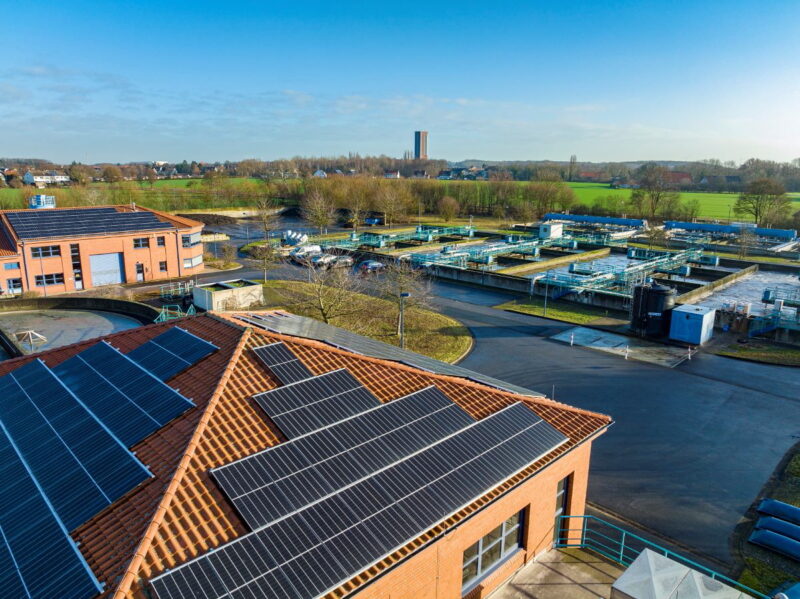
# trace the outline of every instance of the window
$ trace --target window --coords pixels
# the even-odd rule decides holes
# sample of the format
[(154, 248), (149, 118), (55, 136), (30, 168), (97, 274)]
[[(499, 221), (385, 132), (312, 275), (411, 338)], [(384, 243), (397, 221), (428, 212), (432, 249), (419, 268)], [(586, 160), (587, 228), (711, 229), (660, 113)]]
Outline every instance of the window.
[(167, 262), (165, 261), (161, 261), (160, 260), (159, 265), (160, 272), (167, 272), (168, 268), (167, 267)]
[(558, 483), (556, 497), (556, 508), (554, 522), (554, 543), (562, 542), (567, 534), (568, 525), (562, 520), (562, 516), (568, 515), (569, 501), (570, 476), (563, 479)]
[(149, 248), (149, 238), (133, 238), (133, 248), (138, 249)]
[(41, 275), (36, 275), (35, 280), (36, 286), (45, 286), (63, 284), (64, 282), (64, 277), (63, 273), (55, 273), (51, 274)]
[(21, 267), (19, 262), (10, 262), (4, 264), (4, 269), (7, 270), (17, 270)]
[(60, 246), (45, 246), (35, 247), (31, 248), (31, 254), (33, 258), (39, 258), (61, 256)]
[(462, 591), (468, 590), (476, 585), (478, 581), (484, 577), (502, 561), (522, 546), (522, 527), (524, 510), (513, 515), (492, 531), (467, 549), (464, 553), (462, 572)]
[(159, 236), (155, 239), (157, 239), (157, 246), (159, 247), (163, 247), (166, 245), (165, 242), (165, 237), (163, 236)]
[(185, 269), (193, 268), (203, 263), (203, 258), (201, 254), (197, 256), (192, 258), (185, 258), (183, 261), (183, 265)]
[(182, 247), (186, 248), (193, 247), (201, 243), (200, 236), (200, 232), (196, 233), (193, 233), (189, 235), (182, 235)]
[(13, 279), (7, 279), (6, 284), (7, 289), (8, 293), (13, 294), (18, 294), (22, 293), (22, 278), (15, 278)]

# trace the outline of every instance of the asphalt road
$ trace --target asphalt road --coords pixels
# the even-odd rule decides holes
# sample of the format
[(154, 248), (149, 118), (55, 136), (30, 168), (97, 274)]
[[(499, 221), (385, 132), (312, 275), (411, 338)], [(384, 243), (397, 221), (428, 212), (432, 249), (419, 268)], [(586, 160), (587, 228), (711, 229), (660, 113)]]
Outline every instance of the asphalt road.
[[(788, 450), (800, 440), (800, 369), (755, 364), (701, 353), (673, 369), (637, 362), (550, 340), (551, 336), (572, 326), (551, 320), (491, 309), (512, 296), (450, 283), (433, 283), (438, 310), (465, 323), (475, 337), (475, 346), (461, 366), (553, 396), (560, 401), (612, 415), (616, 424), (594, 444), (589, 494), (591, 502), (724, 563), (731, 563), (731, 533)], [(202, 280), (221, 280), (233, 276), (258, 277), (258, 271), (246, 268), (236, 272), (201, 276)], [(304, 270), (285, 265), (269, 275), (276, 278), (301, 278)]]
[[(453, 299), (463, 292), (438, 285), (440, 311), (465, 323), (476, 337), (475, 348), (460, 365), (552, 396), (560, 401), (612, 415), (616, 424), (594, 444), (589, 493), (590, 501), (722, 562), (731, 563), (730, 537), (733, 530), (784, 455), (800, 439), (800, 369), (766, 366), (702, 354), (672, 370), (548, 340), (549, 336), (570, 326), (545, 319), (510, 313)], [(485, 304), (495, 298), (482, 298), (476, 290), (477, 301)]]

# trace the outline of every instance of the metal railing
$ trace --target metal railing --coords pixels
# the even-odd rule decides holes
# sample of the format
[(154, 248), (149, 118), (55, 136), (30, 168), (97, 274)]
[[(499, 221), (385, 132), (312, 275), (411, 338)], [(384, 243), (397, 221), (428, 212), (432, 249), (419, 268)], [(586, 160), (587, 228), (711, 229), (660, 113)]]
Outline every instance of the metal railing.
[(555, 548), (579, 548), (589, 550), (626, 567), (630, 565), (639, 555), (646, 548), (698, 571), (705, 575), (759, 599), (770, 599), (770, 597), (677, 553), (595, 516), (561, 516), (559, 519), (560, 529)]

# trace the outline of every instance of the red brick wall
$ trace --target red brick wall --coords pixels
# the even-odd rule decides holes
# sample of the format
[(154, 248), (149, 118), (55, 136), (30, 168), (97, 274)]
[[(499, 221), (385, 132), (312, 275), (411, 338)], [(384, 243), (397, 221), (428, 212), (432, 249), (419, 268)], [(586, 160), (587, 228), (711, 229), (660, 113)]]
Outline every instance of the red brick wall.
[(564, 478), (572, 475), (569, 497), (569, 515), (580, 515), (584, 513), (591, 448), (591, 443), (586, 443), (565, 456), (428, 547), (404, 562), (356, 594), (357, 599), (456, 599), (462, 596), (462, 562), (464, 550), (508, 518), (521, 510), (526, 509), (526, 524), (523, 534), (524, 548), (486, 578), (469, 595), (470, 599), (486, 597), (525, 563), (552, 546), (557, 483)]

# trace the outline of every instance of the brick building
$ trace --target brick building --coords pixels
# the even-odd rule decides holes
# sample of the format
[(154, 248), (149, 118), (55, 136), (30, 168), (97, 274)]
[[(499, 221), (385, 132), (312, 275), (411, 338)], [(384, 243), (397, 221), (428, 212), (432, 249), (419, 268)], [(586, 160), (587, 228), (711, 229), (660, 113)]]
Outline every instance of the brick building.
[(14, 210), (0, 211), (0, 293), (17, 294), (28, 291), (36, 291), (46, 295), (86, 289), (103, 285), (157, 280), (191, 275), (202, 268), (202, 246), (200, 235), (203, 223), (140, 207), (123, 206)]
[[(7, 568), (4, 589), (9, 594), (22, 583), (33, 592), (28, 597), (99, 597), (150, 599), (252, 597), (483, 598), (523, 564), (550, 548), (557, 533), (557, 516), (583, 514), (592, 442), (612, 423), (609, 417), (559, 403), (469, 371), (397, 350), (394, 360), (364, 355), (374, 344), (331, 328), (337, 344), (277, 332), (283, 320), (315, 334), (312, 326), (286, 314), (211, 314), (137, 328), (93, 340), (0, 363), (0, 389), (9, 398), (0, 404), (0, 453), (6, 479), (0, 491), (0, 524), (5, 534), (3, 555), (14, 556), (14, 567)], [(36, 415), (54, 409), (57, 402), (82, 402), (71, 409), (71, 431), (82, 409), (90, 410), (130, 453), (110, 451), (84, 468), (113, 472), (114, 489), (86, 508), (89, 494), (76, 485), (59, 487), (49, 459), (35, 448), (46, 445), (49, 431), (26, 450), (27, 426), (13, 427), (36, 404)], [(26, 519), (35, 519), (36, 505), (27, 506), (24, 519), (15, 513), (7, 494), (19, 493), (28, 477), (42, 496), (51, 498), (49, 511), (42, 503), (40, 530), (35, 549), (14, 533)], [(142, 380), (164, 401), (146, 408), (160, 414), (135, 426), (120, 406), (138, 402)], [(150, 368), (153, 379), (138, 379), (140, 382), (108, 388), (116, 395), (95, 403), (98, 388), (115, 377), (134, 381), (123, 372)], [(2, 452), (6, 435), (28, 469), (13, 469), (14, 452)], [(45, 399), (35, 395), (49, 377), (61, 379)], [(19, 386), (19, 407), (8, 408)], [(48, 518), (63, 524), (47, 529)]]

